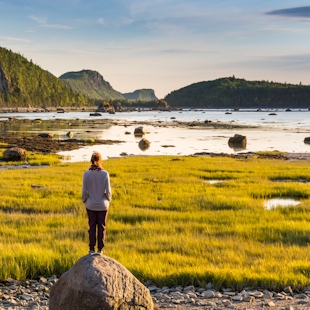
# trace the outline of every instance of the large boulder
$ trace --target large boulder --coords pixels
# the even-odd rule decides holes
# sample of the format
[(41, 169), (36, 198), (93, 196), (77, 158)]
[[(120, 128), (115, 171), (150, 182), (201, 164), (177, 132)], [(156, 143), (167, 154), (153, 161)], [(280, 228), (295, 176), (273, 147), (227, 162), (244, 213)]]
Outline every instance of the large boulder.
[(134, 133), (135, 136), (143, 136), (146, 132), (143, 126), (138, 126), (140, 127), (135, 128)]
[(235, 136), (229, 138), (228, 143), (229, 147), (236, 148), (234, 147), (242, 148), (246, 148), (247, 141), (246, 136), (241, 135), (237, 134), (233, 135)]
[(304, 140), (305, 145), (306, 144), (310, 144), (310, 137), (306, 137)]
[(26, 152), (24, 149), (17, 147), (13, 147), (5, 150), (3, 154), (3, 160), (10, 161), (25, 161), (26, 159)]
[(95, 255), (97, 256), (86, 255), (79, 259), (77, 263), (60, 277), (58, 281), (51, 287), (49, 305), (49, 310), (115, 310), (154, 310), (154, 305), (149, 290), (123, 266), (115, 260), (103, 255)]
[(53, 138), (54, 134), (55, 133), (52, 132), (48, 133), (42, 133), (38, 134), (39, 137), (46, 138)]
[(147, 139), (143, 138), (139, 141), (139, 145), (138, 143), (139, 148), (143, 151), (147, 150), (150, 146), (150, 143)]

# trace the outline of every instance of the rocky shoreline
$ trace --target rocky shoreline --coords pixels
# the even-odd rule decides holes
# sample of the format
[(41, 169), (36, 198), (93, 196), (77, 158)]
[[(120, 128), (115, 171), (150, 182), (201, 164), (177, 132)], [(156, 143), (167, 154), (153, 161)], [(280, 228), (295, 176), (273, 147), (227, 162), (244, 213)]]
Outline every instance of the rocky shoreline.
[[(271, 308), (285, 310), (310, 309), (310, 287), (305, 287), (301, 291), (295, 292), (289, 286), (278, 292), (266, 290), (261, 288), (255, 289), (248, 287), (239, 292), (228, 288), (214, 289), (211, 283), (208, 283), (206, 287), (183, 286), (178, 286), (173, 288), (165, 286), (161, 288), (147, 281), (145, 284), (149, 290), (153, 299), (156, 309), (197, 310), (207, 309), (212, 310), (235, 309), (250, 310)], [(50, 277), (41, 277), (36, 280), (27, 280), (22, 282), (9, 278), (0, 283), (0, 310), (6, 309), (9, 310), (49, 310), (49, 303), (50, 289), (59, 279), (54, 275)]]

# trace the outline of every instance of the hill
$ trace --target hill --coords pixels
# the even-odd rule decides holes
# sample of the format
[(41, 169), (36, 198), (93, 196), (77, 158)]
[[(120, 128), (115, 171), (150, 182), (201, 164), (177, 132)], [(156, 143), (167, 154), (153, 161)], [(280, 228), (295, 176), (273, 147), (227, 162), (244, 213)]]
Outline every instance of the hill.
[(120, 99), (124, 99), (121, 93), (113, 89), (109, 82), (105, 81), (103, 77), (96, 71), (88, 70), (84, 70), (77, 72), (68, 72), (58, 77), (65, 83), (73, 90), (88, 97), (88, 98), (98, 100)]
[(155, 94), (153, 89), (139, 89), (141, 90), (137, 90), (131, 93), (125, 93), (121, 94), (128, 100), (133, 101), (149, 101), (158, 100), (158, 99)]
[(10, 50), (0, 47), (0, 106), (11, 107), (21, 107), (64, 106), (85, 106), (93, 104), (88, 98), (71, 90), (60, 80), (49, 72), (44, 70), (18, 53), (15, 53)]
[(176, 107), (227, 108), (310, 108), (310, 86), (297, 85), (291, 84), (270, 82), (266, 81), (248, 81), (244, 79), (238, 79), (234, 77), (224, 78), (211, 81), (207, 81), (196, 83), (172, 92), (165, 97), (165, 99), (171, 107)]

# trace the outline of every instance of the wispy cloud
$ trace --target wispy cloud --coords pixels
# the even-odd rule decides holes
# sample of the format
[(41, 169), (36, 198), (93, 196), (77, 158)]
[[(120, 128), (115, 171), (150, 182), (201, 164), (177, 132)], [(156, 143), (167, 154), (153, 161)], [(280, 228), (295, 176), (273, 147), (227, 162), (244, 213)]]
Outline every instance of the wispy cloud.
[(105, 23), (103, 18), (99, 18), (97, 21), (98, 24), (104, 25)]
[(46, 24), (46, 18), (42, 17), (34, 16), (36, 15), (31, 15), (30, 18), (36, 22), (40, 24)]
[(9, 37), (0, 36), (0, 40), (6, 41), (17, 42), (32, 42), (29, 40), (21, 38)]
[(40, 26), (40, 27), (45, 28), (63, 29), (72, 29), (72, 27), (64, 25), (58, 24), (43, 24), (41, 25)]
[(310, 6), (305, 6), (303, 7), (290, 8), (284, 9), (274, 10), (267, 12), (266, 13), (266, 14), (271, 15), (278, 15), (290, 17), (306, 18), (310, 18)]
[(31, 15), (30, 18), (39, 24), (39, 27), (45, 28), (62, 29), (72, 29), (72, 27), (66, 25), (56, 24), (51, 24), (47, 23), (47, 19), (44, 17), (40, 17), (33, 15)]

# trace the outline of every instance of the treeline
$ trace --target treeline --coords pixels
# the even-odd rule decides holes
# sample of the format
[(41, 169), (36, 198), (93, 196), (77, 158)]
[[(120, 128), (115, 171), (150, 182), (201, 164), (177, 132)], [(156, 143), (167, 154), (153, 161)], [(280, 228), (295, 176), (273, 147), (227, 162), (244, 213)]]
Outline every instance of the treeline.
[(244, 79), (238, 79), (234, 77), (224, 78), (211, 81), (196, 83), (172, 92), (165, 97), (165, 100), (173, 107), (225, 108), (310, 108), (310, 86), (297, 85), (264, 81), (247, 81)]
[(93, 101), (80, 94), (71, 90), (60, 80), (49, 72), (42, 69), (21, 55), (10, 50), (0, 47), (0, 106), (5, 107), (52, 107), (85, 106), (94, 105)]

